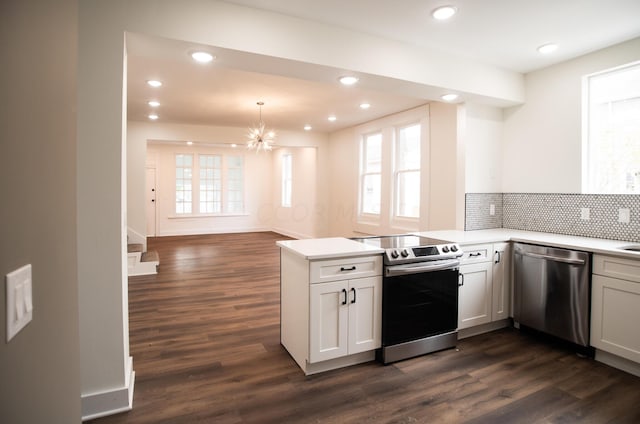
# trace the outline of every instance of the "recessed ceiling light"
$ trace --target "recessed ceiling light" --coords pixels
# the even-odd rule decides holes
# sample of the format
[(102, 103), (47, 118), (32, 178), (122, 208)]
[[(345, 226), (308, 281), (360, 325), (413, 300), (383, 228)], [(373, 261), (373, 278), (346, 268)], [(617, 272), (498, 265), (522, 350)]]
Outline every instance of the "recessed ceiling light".
[(237, 146), (238, 145), (234, 143), (232, 144), (231, 145), (232, 148), (236, 148)]
[(312, 126), (310, 125), (305, 125), (304, 128), (305, 131), (310, 131), (312, 128)]
[(203, 51), (197, 51), (192, 53), (191, 52), (191, 57), (196, 61), (200, 63), (208, 63), (212, 61), (216, 57), (211, 54), (207, 52)]
[(164, 84), (161, 81), (157, 80), (147, 80), (147, 84), (153, 87), (157, 87), (156, 88), (161, 86)]
[(358, 78), (354, 76), (343, 76), (339, 78), (340, 83), (344, 85), (353, 85), (359, 81), (359, 78)]
[(450, 93), (451, 94), (446, 94), (442, 96), (441, 97), (442, 100), (449, 102), (456, 100), (459, 97), (458, 94)]
[(160, 117), (156, 114), (150, 114), (149, 113), (148, 118), (152, 120), (156, 120)]
[(194, 144), (193, 143), (192, 141), (187, 141), (186, 144), (190, 146)]
[(453, 6), (441, 6), (443, 7), (439, 7), (432, 11), (432, 17), (437, 20), (447, 20), (454, 16), (457, 12), (457, 8)]
[(336, 116), (331, 115), (331, 116), (328, 117), (328, 120), (331, 122), (333, 122), (337, 120)]
[(160, 103), (157, 101), (153, 100), (148, 102), (148, 105), (152, 107), (156, 107), (160, 106)]
[(360, 108), (365, 110), (370, 108), (372, 106), (368, 103), (361, 103), (359, 106)]
[(558, 49), (558, 45), (553, 43), (549, 43), (539, 46), (537, 49), (538, 52), (542, 54), (548, 54), (553, 52)]

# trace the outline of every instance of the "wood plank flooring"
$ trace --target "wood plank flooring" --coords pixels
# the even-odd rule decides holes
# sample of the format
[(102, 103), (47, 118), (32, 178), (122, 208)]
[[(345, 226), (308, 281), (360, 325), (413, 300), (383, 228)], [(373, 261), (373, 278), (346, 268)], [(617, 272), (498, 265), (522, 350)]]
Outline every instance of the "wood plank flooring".
[(374, 362), (306, 377), (279, 343), (279, 251), (274, 241), (287, 238), (274, 233), (236, 234), (156, 238), (149, 241), (149, 249), (159, 251), (161, 262), (158, 275), (131, 277), (129, 282), (130, 346), (136, 377), (133, 411), (92, 421), (97, 424), (195, 423), (640, 423), (640, 379), (512, 329), (506, 329), (460, 341), (456, 348), (386, 366)]

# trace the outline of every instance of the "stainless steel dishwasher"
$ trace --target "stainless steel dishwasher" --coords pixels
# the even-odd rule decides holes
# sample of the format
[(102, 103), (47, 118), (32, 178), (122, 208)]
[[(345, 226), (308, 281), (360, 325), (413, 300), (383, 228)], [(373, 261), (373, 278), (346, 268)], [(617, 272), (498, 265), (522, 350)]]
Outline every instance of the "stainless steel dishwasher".
[(514, 243), (514, 321), (518, 324), (552, 335), (584, 347), (589, 346), (590, 320), (590, 253), (519, 243)]

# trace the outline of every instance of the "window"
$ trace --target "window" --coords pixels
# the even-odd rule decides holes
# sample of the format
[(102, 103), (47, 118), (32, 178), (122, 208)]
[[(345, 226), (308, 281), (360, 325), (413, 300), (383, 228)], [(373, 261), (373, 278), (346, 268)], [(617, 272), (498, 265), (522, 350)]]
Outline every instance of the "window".
[(243, 157), (239, 156), (227, 156), (227, 174), (226, 172), (227, 180), (227, 197), (226, 204), (227, 208), (226, 212), (231, 213), (239, 213), (244, 211), (244, 207), (243, 170)]
[(586, 77), (584, 87), (586, 91), (585, 114), (585, 127), (583, 166), (583, 191), (589, 193), (640, 194), (640, 61), (636, 63), (591, 75)]
[(379, 215), (381, 207), (381, 191), (382, 153), (382, 134), (379, 133), (363, 136), (361, 148), (360, 196), (360, 210), (362, 214), (370, 214)]
[(420, 209), (420, 124), (413, 125), (399, 128), (396, 131), (395, 154), (394, 187), (394, 205), (395, 216), (405, 218), (419, 218)]
[(286, 154), (282, 156), (282, 207), (291, 207), (292, 195), (292, 154)]
[(221, 199), (222, 193), (221, 168), (221, 155), (199, 155), (199, 213), (220, 213), (222, 210), (222, 203)]
[(188, 214), (192, 213), (192, 176), (193, 156), (189, 154), (176, 154), (176, 202), (175, 209), (177, 214)]

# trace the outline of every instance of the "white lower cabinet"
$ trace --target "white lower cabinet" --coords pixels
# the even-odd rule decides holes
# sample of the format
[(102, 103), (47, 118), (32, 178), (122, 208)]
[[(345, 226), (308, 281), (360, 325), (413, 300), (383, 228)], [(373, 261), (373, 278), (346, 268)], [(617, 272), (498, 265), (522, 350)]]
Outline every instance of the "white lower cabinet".
[(381, 300), (382, 278), (378, 276), (344, 281), (312, 284), (310, 291), (310, 339), (309, 362), (314, 363), (379, 348), (381, 344)]
[(640, 331), (637, 326), (640, 321), (640, 261), (598, 255), (594, 255), (593, 260), (592, 293), (591, 324), (591, 345), (601, 350), (640, 364)]
[(510, 313), (511, 297), (510, 243), (496, 243), (479, 245), (463, 246), (464, 254), (461, 260), (458, 317), (458, 329), (465, 329), (508, 318)]
[(308, 260), (285, 250), (281, 250), (281, 342), (306, 375), (373, 360), (375, 356), (375, 350), (381, 346), (382, 272), (382, 255), (334, 259)]

